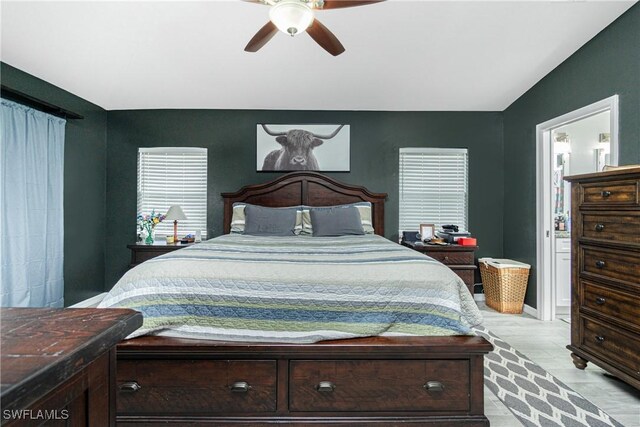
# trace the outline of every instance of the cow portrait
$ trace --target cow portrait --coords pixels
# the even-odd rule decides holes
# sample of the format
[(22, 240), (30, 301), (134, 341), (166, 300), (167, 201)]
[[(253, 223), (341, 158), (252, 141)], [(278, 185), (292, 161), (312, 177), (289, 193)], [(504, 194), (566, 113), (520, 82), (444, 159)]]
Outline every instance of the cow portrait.
[[(346, 125), (340, 124), (337, 128), (328, 133), (321, 133), (299, 128), (293, 128), (282, 131), (274, 131), (264, 124), (260, 124), (262, 128), (267, 135), (274, 138), (276, 142), (280, 145), (279, 149), (271, 150), (264, 156), (261, 171), (297, 171), (306, 170), (310, 171), (331, 170), (340, 170), (334, 165), (327, 166), (325, 165), (321, 166), (314, 152), (316, 148), (321, 146), (325, 141), (330, 140), (337, 136)], [(337, 157), (337, 161), (344, 160), (339, 157), (345, 157), (343, 149), (346, 148), (346, 155), (347, 171), (349, 161), (348, 156), (349, 150), (347, 137), (347, 146), (332, 149), (331, 157)], [(307, 127), (319, 127), (323, 125), (315, 126), (311, 125)]]

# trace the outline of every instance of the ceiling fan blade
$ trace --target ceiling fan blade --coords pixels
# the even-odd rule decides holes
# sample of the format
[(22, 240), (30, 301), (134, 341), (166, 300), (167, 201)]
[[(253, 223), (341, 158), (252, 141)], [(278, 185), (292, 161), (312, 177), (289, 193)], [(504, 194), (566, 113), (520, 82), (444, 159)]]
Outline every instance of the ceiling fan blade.
[(312, 39), (333, 56), (337, 56), (346, 51), (344, 47), (333, 33), (329, 30), (319, 21), (316, 18), (307, 30)]
[(318, 9), (322, 10), (335, 9), (359, 6), (373, 4), (381, 2), (386, 0), (324, 0), (323, 6)]
[(244, 50), (248, 52), (256, 52), (264, 46), (268, 42), (269, 42), (278, 31), (277, 27), (270, 21), (269, 21), (256, 33), (246, 46)]
[(269, 4), (262, 0), (241, 0), (245, 2), (256, 3), (264, 5), (268, 5)]

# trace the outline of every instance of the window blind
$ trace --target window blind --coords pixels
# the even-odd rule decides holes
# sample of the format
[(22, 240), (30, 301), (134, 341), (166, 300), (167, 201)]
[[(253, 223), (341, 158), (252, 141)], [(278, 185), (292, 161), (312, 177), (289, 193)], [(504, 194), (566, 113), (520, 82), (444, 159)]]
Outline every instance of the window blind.
[[(153, 212), (166, 214), (171, 205), (180, 205), (187, 219), (178, 221), (178, 237), (200, 230), (203, 238), (206, 238), (207, 222), (207, 148), (162, 148), (140, 148), (138, 156), (137, 201), (137, 212), (144, 215)], [(173, 221), (165, 220), (155, 227), (157, 237), (168, 235), (173, 235)]]
[(462, 229), (467, 229), (468, 195), (468, 153), (466, 149), (418, 148), (400, 148), (399, 163), (400, 186), (399, 191), (399, 232), (419, 230), (419, 224), (435, 224), (437, 229), (444, 224), (456, 224)]

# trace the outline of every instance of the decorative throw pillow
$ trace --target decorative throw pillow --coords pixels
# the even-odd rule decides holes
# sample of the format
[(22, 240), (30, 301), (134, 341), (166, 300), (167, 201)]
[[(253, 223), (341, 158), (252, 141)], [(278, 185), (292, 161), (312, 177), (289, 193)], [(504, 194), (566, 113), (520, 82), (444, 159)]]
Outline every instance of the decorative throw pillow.
[(298, 208), (295, 207), (291, 208), (270, 208), (252, 205), (245, 205), (245, 223), (244, 234), (248, 235), (271, 236), (291, 236), (295, 235), (295, 227)]
[(331, 236), (354, 235), (365, 235), (362, 224), (359, 211), (356, 207), (337, 207), (335, 208), (321, 208), (317, 209), (313, 208), (310, 209), (310, 216), (313, 227), (313, 237)]
[[(245, 229), (246, 216), (245, 209), (249, 204), (241, 202), (235, 202), (232, 207), (232, 215), (230, 232), (233, 234), (243, 234)], [(296, 208), (296, 217), (295, 234), (297, 235), (302, 233), (303, 223), (301, 206), (291, 206), (293, 207), (275, 208), (270, 209), (287, 209)], [(258, 205), (250, 205), (254, 207)]]
[(302, 210), (302, 227), (301, 234), (313, 234), (313, 227), (310, 215), (310, 209), (323, 209), (346, 208), (355, 207), (359, 211), (362, 225), (365, 234), (374, 234), (375, 232), (372, 223), (372, 206), (370, 202), (359, 202), (355, 203), (342, 205), (320, 207), (300, 206)]
[(233, 204), (232, 211), (231, 226), (230, 233), (236, 233), (243, 234), (245, 227), (245, 211), (246, 203), (239, 203), (237, 202)]

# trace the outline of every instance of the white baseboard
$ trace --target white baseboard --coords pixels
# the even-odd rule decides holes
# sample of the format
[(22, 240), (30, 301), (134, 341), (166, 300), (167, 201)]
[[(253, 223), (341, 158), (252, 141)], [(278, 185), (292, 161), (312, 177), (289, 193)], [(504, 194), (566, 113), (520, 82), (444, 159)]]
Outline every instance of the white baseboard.
[[(537, 309), (530, 306), (526, 304), (524, 304), (523, 308), (523, 312), (536, 318), (538, 318), (538, 313)], [(485, 300), (485, 294), (483, 293), (479, 293), (481, 294), (476, 293), (475, 295), (474, 293), (474, 300), (477, 302), (484, 302)]]
[(98, 305), (103, 299), (107, 294), (107, 291), (102, 293), (94, 296), (70, 306), (70, 308), (93, 308), (98, 306)]
[(530, 306), (526, 304), (525, 303), (523, 309), (524, 313), (528, 314), (536, 318), (538, 318), (538, 313), (537, 309)]

